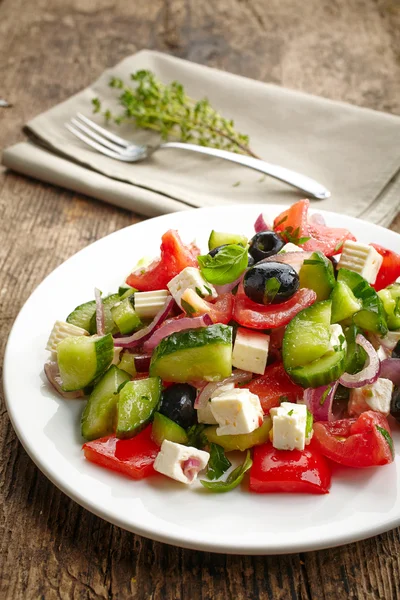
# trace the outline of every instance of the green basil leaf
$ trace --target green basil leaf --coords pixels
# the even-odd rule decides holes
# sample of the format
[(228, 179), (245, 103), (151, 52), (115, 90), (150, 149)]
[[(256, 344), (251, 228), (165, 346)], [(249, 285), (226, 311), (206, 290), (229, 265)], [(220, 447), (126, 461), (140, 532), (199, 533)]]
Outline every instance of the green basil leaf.
[(264, 302), (268, 303), (272, 303), (275, 298), (281, 287), (281, 283), (279, 281), (276, 277), (272, 277), (268, 279), (267, 280), (265, 285), (264, 296)]
[(208, 464), (207, 473), (207, 477), (212, 480), (214, 479), (218, 479), (230, 468), (231, 464), (229, 460), (226, 456), (224, 450), (220, 445), (211, 442), (210, 447), (210, 458)]
[(216, 493), (222, 493), (230, 491), (235, 488), (240, 484), (243, 479), (245, 474), (251, 467), (253, 463), (251, 456), (250, 450), (247, 450), (246, 457), (242, 465), (240, 465), (230, 473), (225, 481), (219, 481), (213, 482), (204, 480), (200, 480), (201, 484), (208, 489)]
[(238, 279), (246, 268), (248, 263), (248, 248), (237, 244), (230, 244), (225, 246), (214, 256), (210, 256), (209, 254), (197, 256), (202, 276), (209, 282), (216, 285), (224, 285), (233, 282)]
[(305, 432), (306, 438), (309, 438), (310, 435), (313, 427), (313, 414), (307, 409), (306, 428)]
[(376, 425), (376, 429), (380, 432), (388, 444), (390, 448), (393, 459), (394, 457), (394, 447), (393, 440), (390, 434), (386, 429), (381, 427), (378, 425)]
[(192, 426), (188, 429), (186, 431), (188, 438), (187, 445), (200, 449), (204, 448), (208, 444), (208, 440), (204, 432), (206, 425), (202, 424), (198, 424)]

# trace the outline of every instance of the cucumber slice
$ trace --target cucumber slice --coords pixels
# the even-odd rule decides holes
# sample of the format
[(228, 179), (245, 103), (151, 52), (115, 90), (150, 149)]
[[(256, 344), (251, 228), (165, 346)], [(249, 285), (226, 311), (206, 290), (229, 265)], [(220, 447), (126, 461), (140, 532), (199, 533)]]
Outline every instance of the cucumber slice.
[(142, 322), (132, 306), (131, 297), (126, 297), (125, 299), (115, 305), (111, 307), (111, 315), (114, 322), (117, 327), (122, 334), (126, 334), (130, 333), (141, 326)]
[(228, 244), (239, 244), (245, 246), (247, 245), (248, 241), (247, 237), (243, 235), (239, 234), (227, 233), (223, 232), (219, 232), (212, 230), (208, 242), (208, 247), (210, 251), (217, 247)]
[[(117, 294), (112, 294), (102, 299), (104, 310), (104, 328), (106, 334), (111, 333), (116, 333), (118, 331), (111, 314), (111, 309), (115, 304), (121, 300), (120, 296)], [(92, 335), (97, 333), (96, 318), (96, 310), (91, 318), (90, 323), (89, 331)]]
[(133, 354), (129, 354), (131, 353), (124, 351), (120, 359), (120, 361), (118, 365), (118, 368), (129, 373), (132, 377), (136, 376), (137, 371), (136, 370), (135, 362), (135, 358)]
[(285, 369), (289, 372), (292, 368), (308, 364), (324, 355), (329, 349), (331, 333), (330, 327), (331, 311), (331, 301), (327, 300), (315, 304), (303, 310), (296, 315), (288, 325), (283, 338), (282, 354)]
[(210, 443), (214, 443), (220, 445), (226, 451), (244, 451), (254, 446), (263, 444), (269, 441), (269, 436), (272, 425), (272, 421), (270, 417), (266, 418), (261, 426), (252, 432), (247, 434), (229, 435), (224, 435), (220, 436), (216, 434), (217, 426), (212, 426), (208, 427), (203, 431)]
[(366, 280), (357, 273), (341, 267), (338, 272), (338, 281), (342, 281), (348, 285), (356, 298), (360, 300), (362, 304), (362, 309), (353, 315), (353, 319), (356, 324), (363, 329), (372, 333), (376, 333), (384, 336), (388, 331), (384, 308), (381, 299), (375, 290), (370, 286)]
[(356, 325), (353, 324), (344, 330), (345, 338), (346, 336), (347, 348), (345, 366), (345, 372), (352, 374), (359, 372), (364, 366), (367, 358), (367, 354), (363, 348), (357, 344), (355, 340), (357, 335), (360, 331)]
[(387, 319), (387, 322), (389, 330), (394, 331), (400, 329), (400, 283), (395, 283), (378, 292), (378, 295), (381, 300), (383, 304)]
[(232, 371), (232, 327), (224, 325), (216, 324), (205, 328), (191, 329), (175, 333), (163, 339), (153, 352), (150, 367), (150, 376), (160, 376), (164, 381), (185, 382), (198, 380), (219, 381), (230, 376)]
[(335, 351), (331, 351), (327, 353), (322, 357), (304, 366), (296, 367), (290, 370), (289, 375), (298, 384), (305, 388), (313, 388), (325, 385), (337, 380), (344, 372), (345, 368), (346, 353), (345, 349)]
[(90, 396), (82, 415), (81, 424), (81, 428), (82, 436), (87, 440), (93, 440), (111, 434), (115, 429), (118, 394), (118, 388), (123, 383), (130, 380), (130, 375), (114, 365), (112, 365), (95, 386)]
[(179, 425), (159, 412), (155, 412), (152, 427), (152, 438), (160, 447), (165, 439), (172, 442), (183, 444), (188, 444), (188, 437), (186, 431)]
[(118, 287), (118, 295), (120, 296), (120, 300), (122, 300), (133, 295), (136, 291), (139, 291), (137, 289), (130, 286), (125, 285)]
[(66, 319), (66, 322), (81, 327), (90, 333), (90, 326), (91, 320), (96, 310), (96, 304), (94, 300), (87, 302), (82, 304), (78, 306), (70, 313)]
[(57, 356), (61, 379), (63, 383), (61, 388), (65, 391), (71, 391), (83, 389), (89, 385), (99, 376), (106, 371), (112, 362), (114, 355), (114, 345), (112, 335), (108, 335), (97, 337), (77, 336), (66, 338), (59, 343), (57, 347)]
[(332, 263), (324, 254), (318, 251), (313, 253), (309, 259), (305, 260), (299, 272), (300, 288), (306, 288), (314, 290), (316, 292), (318, 301), (322, 301), (328, 299), (334, 287), (336, 282)]
[(337, 281), (331, 295), (332, 307), (331, 323), (337, 323), (351, 317), (363, 307), (361, 301), (356, 298), (351, 289), (344, 281)]
[(120, 391), (119, 395), (117, 413), (117, 423), (116, 436), (119, 438), (131, 438), (149, 422), (159, 402), (161, 395), (161, 379), (158, 377), (150, 377), (150, 378), (132, 381), (127, 382)]

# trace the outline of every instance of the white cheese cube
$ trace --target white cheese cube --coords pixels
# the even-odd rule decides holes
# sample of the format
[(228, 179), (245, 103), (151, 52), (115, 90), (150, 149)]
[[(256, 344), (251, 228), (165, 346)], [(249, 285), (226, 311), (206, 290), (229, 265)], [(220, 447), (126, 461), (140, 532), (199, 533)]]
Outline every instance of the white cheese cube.
[(54, 325), (46, 345), (46, 350), (49, 350), (51, 352), (56, 352), (57, 346), (60, 341), (68, 337), (76, 336), (89, 335), (89, 333), (84, 329), (68, 323), (60, 321), (56, 321)]
[(188, 447), (168, 440), (164, 440), (154, 463), (154, 469), (159, 472), (177, 481), (187, 484), (193, 483), (197, 477), (197, 474), (207, 466), (210, 457), (209, 453), (192, 447)]
[(282, 402), (279, 407), (270, 409), (270, 415), (272, 419), (272, 437), (273, 445), (276, 449), (283, 450), (304, 450), (305, 446), (307, 442), (306, 438), (307, 408), (304, 404), (297, 404), (286, 402)]
[(197, 419), (199, 423), (208, 424), (213, 425), (218, 424), (216, 420), (211, 411), (211, 399), (216, 397), (221, 394), (227, 391), (233, 390), (235, 386), (233, 382), (231, 382), (219, 387), (212, 393), (205, 406), (197, 409)]
[(293, 252), (303, 252), (303, 249), (300, 247), (290, 242), (284, 245), (278, 253), (278, 254), (282, 253)]
[(343, 331), (342, 327), (338, 324), (334, 324), (330, 326), (331, 332), (330, 342), (329, 346), (329, 350), (331, 350), (342, 347), (343, 348), (347, 348), (347, 343)]
[(237, 331), (232, 354), (232, 365), (237, 368), (252, 372), (258, 374), (263, 374), (267, 363), (268, 353), (269, 348), (270, 336), (266, 334), (249, 330), (244, 328), (239, 327)]
[(197, 295), (204, 299), (213, 299), (217, 297), (217, 293), (214, 287), (205, 280), (198, 269), (194, 267), (186, 267), (167, 284), (169, 290), (178, 305), (181, 306), (181, 297), (187, 289), (190, 289), (197, 293)]
[(381, 255), (370, 245), (350, 240), (346, 240), (344, 244), (340, 260), (338, 264), (338, 268), (346, 268), (359, 274), (371, 284), (375, 283), (377, 275), (382, 264), (383, 259)]
[(134, 305), (135, 311), (140, 318), (154, 318), (164, 305), (169, 295), (168, 290), (154, 290), (156, 291), (140, 292), (135, 292), (134, 297)]
[(390, 413), (390, 406), (393, 389), (393, 382), (384, 378), (379, 378), (372, 384), (357, 388), (351, 389), (348, 407), (348, 411), (351, 416), (357, 416), (366, 411), (371, 410), (387, 415)]
[(400, 330), (396, 331), (390, 331), (384, 336), (380, 338), (381, 340), (383, 345), (388, 349), (392, 351), (400, 340)]
[(217, 435), (232, 435), (250, 433), (262, 425), (263, 421), (263, 411), (258, 396), (252, 393), (247, 389), (241, 388), (224, 392), (212, 399), (210, 403), (212, 413), (219, 426), (216, 431)]

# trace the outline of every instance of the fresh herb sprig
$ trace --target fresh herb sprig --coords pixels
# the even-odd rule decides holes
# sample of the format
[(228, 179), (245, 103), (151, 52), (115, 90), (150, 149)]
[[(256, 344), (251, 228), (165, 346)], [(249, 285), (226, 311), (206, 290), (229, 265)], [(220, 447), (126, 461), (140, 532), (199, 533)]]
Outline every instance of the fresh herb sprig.
[(233, 120), (225, 118), (211, 106), (207, 98), (196, 101), (187, 95), (182, 84), (176, 81), (166, 84), (161, 83), (150, 70), (139, 70), (130, 76), (135, 85), (127, 85), (122, 79), (114, 77), (109, 82), (110, 87), (120, 91), (118, 99), (119, 103), (123, 109), (122, 113), (115, 115), (108, 109), (104, 109), (99, 98), (94, 98), (92, 102), (94, 112), (101, 112), (107, 120), (112, 120), (118, 124), (130, 120), (136, 127), (152, 130), (158, 132), (163, 140), (174, 138), (184, 142), (222, 149), (249, 155), (258, 158), (249, 147), (249, 137), (235, 129)]

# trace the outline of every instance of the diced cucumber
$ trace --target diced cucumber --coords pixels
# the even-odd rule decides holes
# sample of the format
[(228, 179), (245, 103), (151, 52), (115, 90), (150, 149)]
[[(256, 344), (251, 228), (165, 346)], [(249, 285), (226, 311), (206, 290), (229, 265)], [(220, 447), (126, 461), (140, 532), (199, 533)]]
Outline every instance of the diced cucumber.
[(400, 283), (395, 283), (378, 292), (378, 295), (381, 300), (383, 304), (387, 319), (387, 322), (389, 330), (394, 331), (400, 329)]
[(212, 230), (208, 240), (208, 244), (209, 250), (213, 250), (213, 249), (222, 245), (231, 244), (239, 244), (245, 246), (247, 245), (248, 241), (247, 237), (243, 235), (231, 233), (219, 232)]
[(96, 310), (96, 304), (94, 300), (87, 302), (82, 304), (78, 306), (70, 313), (66, 319), (66, 322), (81, 327), (90, 333), (90, 326), (91, 320)]
[(269, 417), (264, 419), (263, 425), (252, 432), (247, 434), (229, 435), (224, 435), (220, 436), (216, 434), (217, 426), (213, 426), (207, 427), (204, 431), (209, 443), (214, 443), (220, 445), (226, 451), (244, 451), (254, 446), (263, 444), (269, 441), (269, 434), (272, 427), (272, 421)]
[(81, 428), (82, 436), (87, 440), (91, 440), (106, 436), (115, 431), (118, 394), (118, 389), (121, 384), (130, 379), (130, 375), (114, 365), (112, 365), (95, 386), (90, 396), (82, 415), (81, 424)]
[(331, 295), (332, 307), (331, 323), (337, 323), (351, 317), (362, 308), (362, 304), (360, 300), (357, 299), (349, 286), (343, 281), (337, 281)]
[(126, 297), (125, 299), (111, 307), (111, 315), (114, 322), (122, 334), (126, 334), (130, 333), (141, 326), (141, 321), (134, 309), (130, 297)]
[(153, 352), (150, 367), (150, 375), (159, 376), (165, 381), (185, 382), (198, 380), (219, 381), (230, 376), (232, 371), (232, 327), (224, 325), (216, 324), (205, 328), (191, 329), (175, 333), (163, 339)]
[(120, 296), (120, 300), (122, 300), (133, 295), (137, 290), (131, 286), (123, 285), (118, 288), (118, 295)]
[(331, 311), (331, 301), (327, 300), (312, 305), (298, 313), (287, 326), (283, 340), (282, 353), (284, 365), (287, 371), (295, 367), (301, 366), (310, 363), (324, 355), (329, 349), (331, 333), (330, 327)]
[(345, 372), (352, 374), (360, 371), (364, 367), (367, 357), (367, 355), (364, 349), (356, 343), (356, 335), (361, 332), (356, 325), (353, 324), (344, 330), (344, 333), (346, 338), (347, 346), (345, 366)]
[(386, 335), (388, 329), (383, 305), (381, 300), (376, 291), (368, 283), (364, 278), (357, 273), (341, 267), (338, 272), (338, 281), (342, 281), (348, 285), (356, 298), (360, 300), (362, 304), (362, 309), (353, 315), (353, 320), (358, 326), (372, 333), (376, 333), (382, 335)]
[(119, 394), (117, 413), (117, 423), (116, 436), (119, 438), (128, 438), (132, 437), (149, 422), (159, 402), (161, 395), (161, 379), (158, 377), (151, 377), (146, 379), (136, 380), (127, 382), (120, 391)]
[(330, 351), (320, 358), (306, 365), (293, 368), (289, 373), (290, 377), (298, 384), (305, 388), (313, 388), (325, 385), (337, 380), (344, 372), (345, 368), (346, 351), (344, 348), (336, 351)]
[[(102, 299), (104, 310), (104, 330), (106, 334), (111, 333), (116, 333), (117, 329), (111, 314), (111, 309), (115, 304), (121, 300), (120, 296), (117, 294), (112, 294)], [(96, 318), (96, 310), (91, 318), (89, 331), (92, 335), (97, 333)]]
[(120, 361), (118, 365), (118, 368), (129, 373), (132, 377), (136, 376), (137, 370), (136, 372), (135, 359), (134, 355), (129, 353), (130, 352), (125, 351), (120, 358)]
[(328, 299), (335, 285), (335, 279), (333, 266), (331, 261), (318, 251), (313, 253), (310, 258), (305, 260), (299, 272), (300, 288), (306, 288), (314, 290), (316, 292), (318, 301), (322, 301)]
[(172, 442), (183, 444), (187, 444), (188, 438), (186, 431), (179, 425), (164, 415), (158, 412), (155, 412), (152, 427), (152, 438), (160, 447), (165, 439)]
[(63, 391), (69, 391), (79, 390), (88, 386), (99, 376), (106, 371), (111, 364), (114, 356), (114, 345), (112, 335), (109, 334), (104, 336), (99, 337), (77, 336), (66, 338), (59, 343), (57, 347), (57, 356)]

